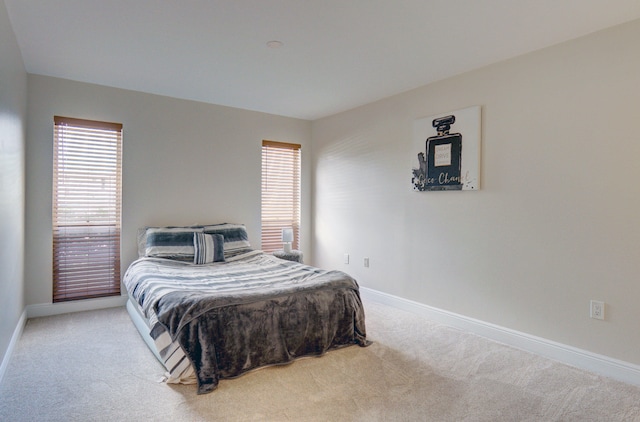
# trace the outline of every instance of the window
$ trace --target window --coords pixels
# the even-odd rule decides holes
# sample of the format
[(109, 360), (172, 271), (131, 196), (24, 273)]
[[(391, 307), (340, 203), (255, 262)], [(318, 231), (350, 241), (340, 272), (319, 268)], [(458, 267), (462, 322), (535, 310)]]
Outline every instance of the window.
[(58, 302), (107, 296), (120, 295), (121, 168), (122, 142), (122, 124), (83, 120), (54, 116), (53, 206), (53, 302)]
[(262, 229), (261, 239), (262, 243), (262, 251), (271, 252), (282, 248), (282, 228), (292, 228), (294, 235), (293, 248), (298, 250), (300, 239), (300, 211), (301, 145), (297, 144), (284, 143), (265, 140), (262, 144), (262, 215), (261, 219)]

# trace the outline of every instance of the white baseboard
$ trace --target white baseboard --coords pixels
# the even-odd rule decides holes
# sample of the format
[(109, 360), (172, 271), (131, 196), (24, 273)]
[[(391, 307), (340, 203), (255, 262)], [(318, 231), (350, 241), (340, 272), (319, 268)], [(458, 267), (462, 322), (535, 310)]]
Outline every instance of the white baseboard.
[(127, 300), (128, 296), (124, 295), (111, 297), (91, 299), (65, 302), (28, 305), (26, 308), (27, 318), (32, 318), (56, 315), (60, 314), (77, 312), (124, 306)]
[(364, 287), (359, 287), (363, 298), (422, 316), (430, 320), (470, 332), (477, 335), (572, 366), (631, 384), (640, 386), (640, 366), (566, 345), (542, 338), (450, 312), (413, 301)]
[(15, 347), (22, 334), (27, 318), (26, 308), (21, 315), (15, 328), (9, 344), (5, 352), (4, 356), (0, 365), (0, 384), (2, 381), (4, 376)]

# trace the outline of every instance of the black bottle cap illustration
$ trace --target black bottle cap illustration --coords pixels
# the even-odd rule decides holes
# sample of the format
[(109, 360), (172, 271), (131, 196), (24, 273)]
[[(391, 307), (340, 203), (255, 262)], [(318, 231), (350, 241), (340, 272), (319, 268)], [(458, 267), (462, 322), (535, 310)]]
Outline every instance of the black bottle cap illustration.
[(443, 134), (447, 134), (450, 129), (451, 125), (455, 123), (455, 115), (446, 116), (432, 120), (432, 126), (437, 129), (439, 135)]

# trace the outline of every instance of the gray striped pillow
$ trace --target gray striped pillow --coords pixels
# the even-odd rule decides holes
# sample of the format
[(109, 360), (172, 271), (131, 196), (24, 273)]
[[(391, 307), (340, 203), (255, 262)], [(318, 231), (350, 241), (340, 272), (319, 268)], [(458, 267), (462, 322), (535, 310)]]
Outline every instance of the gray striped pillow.
[(208, 234), (195, 232), (193, 236), (194, 254), (194, 264), (206, 264), (214, 262), (224, 262), (224, 237), (219, 234)]
[(194, 254), (193, 235), (194, 231), (198, 231), (202, 232), (202, 229), (185, 228), (177, 227), (168, 227), (164, 228), (151, 228), (147, 229), (146, 245), (145, 256), (192, 261)]
[(206, 226), (204, 228), (204, 232), (208, 234), (218, 234), (224, 236), (224, 241), (225, 259), (251, 250), (251, 246), (248, 239), (248, 235), (245, 226), (241, 224), (223, 223), (225, 224), (221, 224)]

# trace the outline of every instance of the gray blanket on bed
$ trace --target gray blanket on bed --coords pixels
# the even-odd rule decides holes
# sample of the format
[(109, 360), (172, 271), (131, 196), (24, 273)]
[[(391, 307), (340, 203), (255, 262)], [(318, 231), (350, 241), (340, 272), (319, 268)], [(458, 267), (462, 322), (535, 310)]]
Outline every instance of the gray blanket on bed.
[[(346, 274), (338, 271), (310, 271), (303, 283), (265, 284), (264, 287), (211, 292), (203, 291), (173, 291), (165, 294), (153, 305), (159, 321), (167, 329), (172, 339), (178, 341), (193, 364), (198, 382), (198, 394), (208, 393), (216, 388), (220, 379), (236, 377), (258, 367), (286, 363), (303, 356), (320, 355), (331, 349), (357, 344), (361, 346), (367, 346), (364, 310), (361, 302), (357, 283)], [(299, 265), (282, 261), (279, 266)]]

